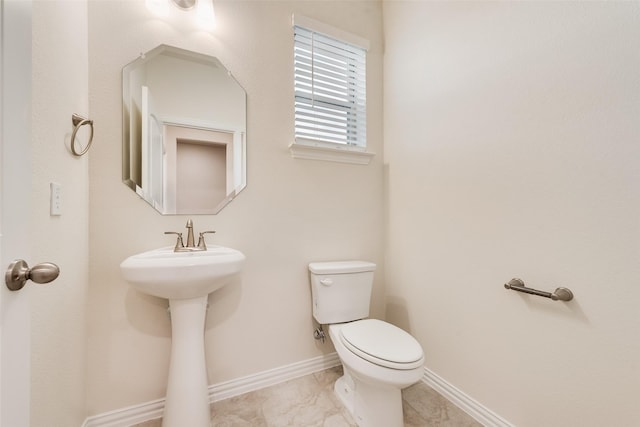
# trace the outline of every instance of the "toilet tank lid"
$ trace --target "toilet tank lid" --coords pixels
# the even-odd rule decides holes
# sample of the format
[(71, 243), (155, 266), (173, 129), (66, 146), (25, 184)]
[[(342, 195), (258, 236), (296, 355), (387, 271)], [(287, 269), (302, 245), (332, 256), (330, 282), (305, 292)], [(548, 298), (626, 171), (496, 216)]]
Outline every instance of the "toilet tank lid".
[(354, 273), (374, 271), (376, 267), (376, 264), (365, 261), (336, 261), (334, 262), (314, 262), (309, 264), (309, 270), (315, 274), (331, 274)]

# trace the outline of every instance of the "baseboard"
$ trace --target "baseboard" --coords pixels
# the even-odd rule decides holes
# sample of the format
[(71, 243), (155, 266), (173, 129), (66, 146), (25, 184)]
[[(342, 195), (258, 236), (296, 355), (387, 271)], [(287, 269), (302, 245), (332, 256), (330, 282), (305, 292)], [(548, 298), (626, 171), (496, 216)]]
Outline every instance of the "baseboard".
[[(235, 396), (267, 387), (339, 365), (340, 362), (336, 352), (325, 355), (248, 376), (209, 386), (209, 399), (210, 403), (226, 399)], [(89, 417), (85, 421), (81, 427), (126, 427), (161, 417), (164, 409), (164, 399), (159, 399), (154, 401), (128, 407)]]
[(267, 387), (323, 370), (340, 365), (340, 361), (336, 352), (306, 360), (245, 377), (210, 386), (209, 389), (209, 396), (210, 402), (214, 402)]
[(162, 417), (164, 406), (164, 399), (157, 400), (123, 408), (94, 416), (88, 417), (81, 427), (128, 427), (140, 423)]
[(422, 381), (468, 414), (485, 427), (514, 427), (514, 426), (451, 384), (427, 368), (425, 368), (425, 372)]
[[(211, 403), (267, 387), (339, 365), (340, 362), (336, 352), (248, 376), (209, 386), (209, 399)], [(486, 427), (514, 427), (514, 426), (427, 368), (421, 380)], [(164, 409), (164, 398), (153, 401), (89, 417), (85, 421), (81, 427), (126, 427), (161, 417)]]

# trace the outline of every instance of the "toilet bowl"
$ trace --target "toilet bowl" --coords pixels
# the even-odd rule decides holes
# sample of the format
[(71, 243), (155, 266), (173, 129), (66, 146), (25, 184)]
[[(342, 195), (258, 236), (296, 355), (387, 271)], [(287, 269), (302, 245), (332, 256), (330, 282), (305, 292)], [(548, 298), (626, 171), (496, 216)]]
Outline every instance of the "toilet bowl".
[(404, 427), (401, 390), (419, 381), (424, 373), (424, 358), (422, 349), (415, 339), (403, 330), (383, 321), (372, 319), (366, 319), (348, 323), (329, 325), (329, 334), (343, 366), (344, 375), (336, 381), (334, 388), (336, 394), (360, 427)]
[(354, 418), (359, 427), (404, 427), (401, 390), (419, 381), (424, 373), (424, 357), (422, 347), (410, 334), (391, 324), (378, 319), (368, 319), (375, 264), (363, 261), (340, 261), (309, 264), (313, 304), (313, 317), (322, 325), (328, 325), (329, 334), (343, 367), (344, 375), (337, 380), (334, 387), (335, 393)]

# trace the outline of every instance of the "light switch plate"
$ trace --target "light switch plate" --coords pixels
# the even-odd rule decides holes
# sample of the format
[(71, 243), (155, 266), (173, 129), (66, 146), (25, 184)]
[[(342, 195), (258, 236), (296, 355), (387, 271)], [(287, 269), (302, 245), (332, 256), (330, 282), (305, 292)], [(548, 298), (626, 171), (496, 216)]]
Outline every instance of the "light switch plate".
[(60, 216), (62, 213), (62, 203), (61, 184), (54, 182), (50, 182), (50, 216)]

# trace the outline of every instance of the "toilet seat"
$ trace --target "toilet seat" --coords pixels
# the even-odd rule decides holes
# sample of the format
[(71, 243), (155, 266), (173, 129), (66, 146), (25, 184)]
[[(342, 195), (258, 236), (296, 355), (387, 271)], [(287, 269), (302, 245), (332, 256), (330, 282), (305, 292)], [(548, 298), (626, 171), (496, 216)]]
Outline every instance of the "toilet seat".
[(365, 319), (342, 325), (340, 329), (340, 339), (347, 349), (356, 355), (374, 364), (393, 369), (404, 370), (414, 369), (423, 365), (424, 357), (422, 348), (415, 338), (402, 329), (383, 321), (374, 319)]

